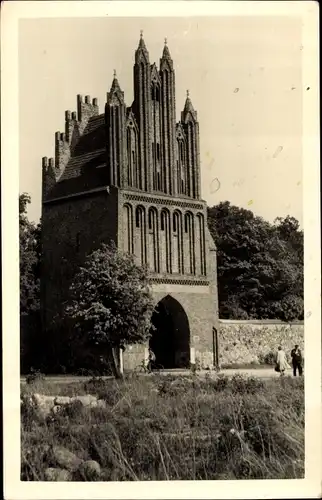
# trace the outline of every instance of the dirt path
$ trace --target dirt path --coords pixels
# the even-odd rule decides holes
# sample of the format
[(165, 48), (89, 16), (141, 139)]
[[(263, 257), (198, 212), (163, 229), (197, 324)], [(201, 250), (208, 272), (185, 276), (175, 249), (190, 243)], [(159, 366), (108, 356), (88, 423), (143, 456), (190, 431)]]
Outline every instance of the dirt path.
[[(219, 372), (202, 370), (197, 372), (197, 376), (205, 376), (207, 375), (213, 377), (217, 376), (218, 374), (225, 375), (230, 377), (237, 374), (245, 376), (250, 376), (263, 379), (268, 379), (275, 378), (279, 377), (279, 374), (275, 372), (273, 367), (271, 368), (258, 368), (254, 369), (250, 368), (240, 369), (224, 369)], [(92, 377), (84, 376), (62, 375), (55, 376), (47, 376), (46, 381), (54, 383), (64, 383), (83, 382), (90, 379)], [(176, 370), (174, 371), (163, 371), (161, 375), (189, 375), (191, 371), (187, 370), (180, 371)], [(286, 376), (292, 376), (292, 370), (288, 369), (286, 372)], [(25, 377), (21, 377), (21, 383), (25, 383)], [(102, 379), (108, 379), (113, 377), (106, 376)]]

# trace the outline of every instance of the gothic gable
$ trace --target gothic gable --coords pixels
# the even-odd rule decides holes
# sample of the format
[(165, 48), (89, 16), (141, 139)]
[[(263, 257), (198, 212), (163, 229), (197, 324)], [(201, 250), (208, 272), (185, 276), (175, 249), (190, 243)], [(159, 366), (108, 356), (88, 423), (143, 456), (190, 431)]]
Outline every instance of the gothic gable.
[(159, 72), (158, 72), (156, 64), (154, 63), (155, 64), (151, 65), (151, 82), (156, 82), (161, 85), (161, 81), (160, 79)]
[(181, 123), (177, 123), (176, 126), (176, 138), (180, 140), (185, 140), (185, 133), (183, 127)]
[(126, 127), (133, 127), (138, 133), (138, 127), (135, 116), (131, 108), (127, 108), (127, 114), (126, 123)]

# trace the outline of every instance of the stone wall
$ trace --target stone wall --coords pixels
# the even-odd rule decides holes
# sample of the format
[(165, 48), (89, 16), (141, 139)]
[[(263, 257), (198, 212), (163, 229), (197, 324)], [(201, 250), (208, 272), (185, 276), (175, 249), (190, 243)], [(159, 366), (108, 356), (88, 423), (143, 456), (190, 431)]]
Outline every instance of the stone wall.
[(290, 352), (294, 345), (298, 344), (304, 355), (304, 322), (285, 323), (273, 320), (258, 320), (248, 321), (220, 320), (218, 332), (219, 354), (219, 362), (221, 367), (237, 364), (262, 364), (267, 363), (274, 353), (275, 356), (278, 347), (280, 344), (286, 353), (290, 362)]

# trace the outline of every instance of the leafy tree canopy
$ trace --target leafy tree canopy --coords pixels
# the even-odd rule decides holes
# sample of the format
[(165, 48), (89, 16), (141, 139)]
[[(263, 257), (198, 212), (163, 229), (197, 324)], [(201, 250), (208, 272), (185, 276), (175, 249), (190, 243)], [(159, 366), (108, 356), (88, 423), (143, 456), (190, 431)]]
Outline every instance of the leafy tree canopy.
[(19, 232), (20, 254), (20, 311), (22, 315), (26, 315), (39, 309), (39, 281), (40, 277), (39, 273), (40, 259), (40, 225), (37, 226), (29, 221), (27, 215), (27, 207), (31, 200), (28, 194), (24, 193), (19, 196)]
[(41, 355), (43, 348), (41, 332), (40, 315), (40, 240), (41, 224), (36, 225), (28, 220), (27, 211), (28, 205), (31, 200), (28, 194), (24, 193), (19, 196), (19, 223), (20, 267), (20, 340), (21, 362), (21, 368), (24, 373), (28, 372), (33, 367), (37, 367), (41, 360)]
[(154, 306), (153, 299), (149, 288), (148, 277), (146, 269), (139, 267), (135, 262), (134, 256), (119, 252), (114, 245), (102, 244), (100, 248), (89, 255), (86, 260), (84, 265), (75, 276), (70, 289), (71, 299), (66, 309), (67, 315), (73, 318), (80, 329), (94, 343), (106, 347), (111, 350), (130, 344), (143, 342), (149, 337), (151, 327), (150, 320)]
[(208, 209), (208, 222), (210, 231), (217, 244), (218, 287), (219, 297), (219, 314), (221, 318), (242, 319), (280, 319), (286, 321), (303, 318), (303, 233), (299, 228), (299, 224), (297, 220), (291, 217), (279, 218), (272, 224), (255, 215), (250, 211), (232, 205), (227, 201)]

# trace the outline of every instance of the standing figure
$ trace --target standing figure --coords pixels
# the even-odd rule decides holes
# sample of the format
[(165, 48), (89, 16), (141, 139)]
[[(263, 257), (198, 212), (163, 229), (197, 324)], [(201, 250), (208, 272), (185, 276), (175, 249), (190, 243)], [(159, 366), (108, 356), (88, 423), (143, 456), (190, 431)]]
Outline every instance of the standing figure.
[(155, 355), (151, 348), (149, 348), (149, 354), (148, 365), (147, 367), (149, 372), (151, 372), (155, 367), (156, 356)]
[(279, 371), (281, 376), (284, 376), (285, 372), (285, 371), (289, 366), (287, 361), (285, 352), (283, 351), (281, 346), (279, 346), (278, 349), (277, 357), (276, 362), (277, 371)]
[(300, 377), (302, 374), (302, 354), (300, 350), (298, 345), (295, 345), (294, 349), (292, 349), (291, 354), (293, 369), (293, 375), (296, 376), (297, 376), (297, 369)]

